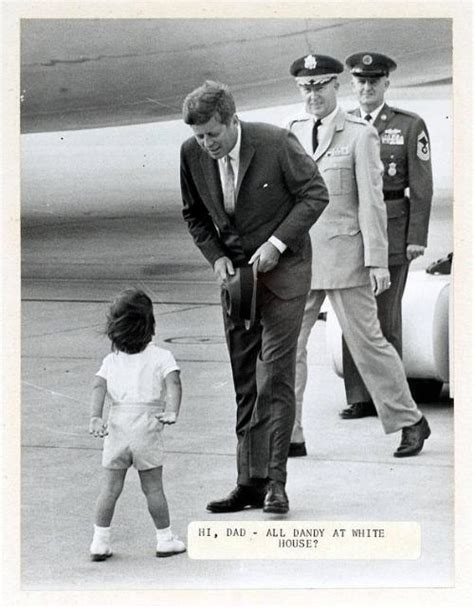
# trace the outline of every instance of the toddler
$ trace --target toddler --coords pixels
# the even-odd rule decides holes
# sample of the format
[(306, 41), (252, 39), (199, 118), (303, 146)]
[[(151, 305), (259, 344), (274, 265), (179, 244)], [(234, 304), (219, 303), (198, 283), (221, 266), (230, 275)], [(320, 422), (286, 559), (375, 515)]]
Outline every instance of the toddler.
[[(186, 545), (171, 532), (168, 507), (162, 484), (163, 456), (163, 445), (161, 433), (163, 425), (176, 423), (181, 401), (181, 386), (178, 367), (171, 353), (157, 346), (151, 341), (156, 329), (151, 299), (141, 290), (127, 289), (116, 297), (110, 308), (107, 320), (106, 332), (111, 341), (112, 352), (106, 356), (96, 376), (93, 388), (89, 432), (95, 437), (104, 438), (102, 464), (104, 468), (104, 479), (96, 507), (94, 534), (90, 550), (91, 560), (102, 561), (113, 555), (110, 543), (110, 526), (117, 500), (122, 491), (127, 470), (132, 464), (138, 471), (142, 490), (146, 497), (148, 508), (156, 528), (156, 557), (165, 557), (184, 552)], [(112, 401), (107, 424), (102, 418), (106, 393)]]

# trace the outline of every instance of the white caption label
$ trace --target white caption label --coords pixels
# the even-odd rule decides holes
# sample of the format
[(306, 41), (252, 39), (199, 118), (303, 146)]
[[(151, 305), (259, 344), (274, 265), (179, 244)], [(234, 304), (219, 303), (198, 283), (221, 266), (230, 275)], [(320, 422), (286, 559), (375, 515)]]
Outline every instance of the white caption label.
[(418, 522), (396, 522), (300, 521), (193, 521), (188, 526), (188, 556), (193, 559), (392, 559), (414, 560), (419, 558), (421, 545), (421, 530)]

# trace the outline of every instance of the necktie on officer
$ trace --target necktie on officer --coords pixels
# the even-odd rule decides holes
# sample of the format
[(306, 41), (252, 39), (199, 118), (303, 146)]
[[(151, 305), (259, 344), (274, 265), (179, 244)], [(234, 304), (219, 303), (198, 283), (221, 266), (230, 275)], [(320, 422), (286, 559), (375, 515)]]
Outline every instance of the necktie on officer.
[(318, 146), (318, 130), (322, 123), (322, 122), (319, 118), (315, 123), (313, 127), (312, 136), (312, 140), (313, 152), (315, 152)]
[(368, 122), (369, 124), (372, 120), (372, 116), (369, 114), (367, 114), (364, 118), (364, 120)]
[(224, 173), (223, 196), (224, 208), (227, 214), (233, 215), (235, 207), (235, 176), (230, 156), (226, 156), (224, 160)]

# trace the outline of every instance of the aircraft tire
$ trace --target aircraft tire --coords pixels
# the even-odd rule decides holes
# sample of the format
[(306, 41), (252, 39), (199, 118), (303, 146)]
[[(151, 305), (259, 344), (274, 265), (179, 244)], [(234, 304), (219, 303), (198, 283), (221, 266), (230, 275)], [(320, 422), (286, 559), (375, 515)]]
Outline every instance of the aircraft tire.
[(409, 387), (414, 400), (418, 403), (430, 403), (438, 401), (443, 385), (442, 381), (434, 379), (429, 379), (409, 378), (408, 381)]

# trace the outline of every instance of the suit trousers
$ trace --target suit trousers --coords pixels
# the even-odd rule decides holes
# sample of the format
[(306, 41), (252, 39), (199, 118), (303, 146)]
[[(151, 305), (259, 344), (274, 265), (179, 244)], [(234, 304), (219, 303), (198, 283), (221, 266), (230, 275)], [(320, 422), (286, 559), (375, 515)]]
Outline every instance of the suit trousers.
[[(311, 290), (307, 299), (301, 332), (298, 341), (295, 390), (296, 398), (296, 410), (295, 419), (301, 418), (303, 397), (307, 376), (307, 344), (311, 330), (315, 323), (324, 300), (327, 295), (334, 310), (352, 356), (364, 382), (371, 394), (385, 433), (392, 433), (417, 423), (421, 419), (422, 414), (411, 396), (401, 360), (393, 346), (386, 340), (381, 331), (377, 315), (377, 304), (370, 285), (349, 288), (325, 290)], [(300, 428), (294, 427), (292, 437), (293, 442), (305, 441), (300, 423)]]
[[(378, 317), (383, 335), (394, 347), (402, 359), (402, 299), (406, 284), (408, 274), (409, 264), (402, 264), (389, 267), (391, 287), (376, 297)], [(370, 401), (371, 397), (360, 375), (343, 337), (343, 371), (347, 404)]]
[(306, 295), (286, 300), (279, 298), (259, 282), (257, 289), (257, 319), (253, 327), (247, 330), (243, 321), (236, 322), (228, 316), (223, 308), (225, 334), (231, 362), (237, 409), (236, 420), (238, 485), (262, 485), (268, 478), (286, 483), (286, 466), (295, 412), (295, 398), (294, 387), (297, 343), (302, 321)]

